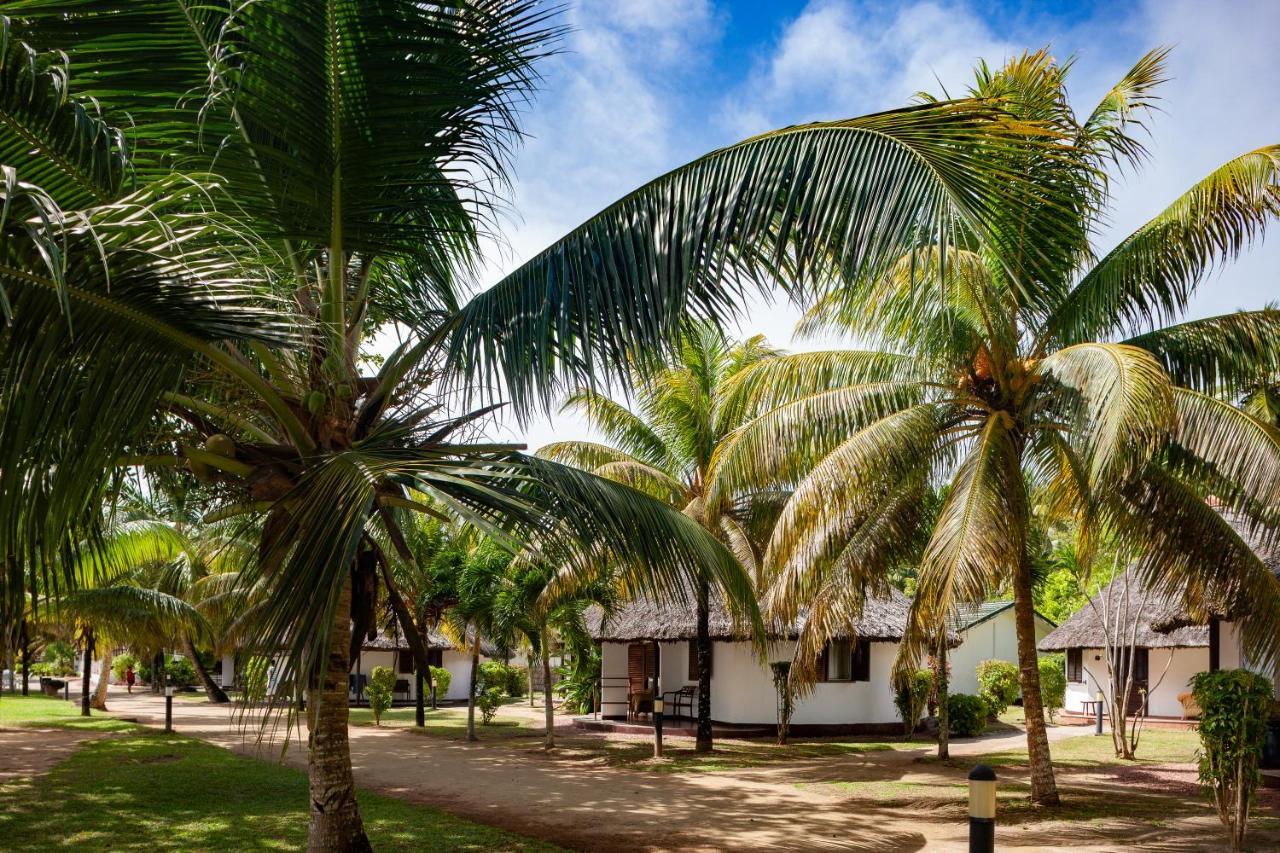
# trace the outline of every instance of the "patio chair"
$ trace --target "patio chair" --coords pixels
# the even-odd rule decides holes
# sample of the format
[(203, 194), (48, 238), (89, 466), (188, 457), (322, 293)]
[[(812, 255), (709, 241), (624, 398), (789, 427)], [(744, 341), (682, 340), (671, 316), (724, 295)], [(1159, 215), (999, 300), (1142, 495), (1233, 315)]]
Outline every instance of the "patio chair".
[(631, 719), (641, 714), (651, 714), (653, 709), (653, 703), (654, 695), (652, 690), (641, 690), (639, 691), (633, 691), (628, 694), (628, 719)]
[(1182, 707), (1182, 719), (1198, 719), (1201, 715), (1202, 711), (1191, 692), (1186, 692), (1178, 694), (1177, 698)]
[(663, 694), (664, 701), (669, 707), (668, 716), (680, 716), (681, 707), (687, 707), (689, 717), (694, 716), (694, 710), (697, 693), (697, 685), (685, 685), (677, 690), (668, 692)]
[(410, 697), (410, 688), (408, 679), (398, 679), (395, 683), (393, 694), (393, 698), (399, 698), (408, 701)]

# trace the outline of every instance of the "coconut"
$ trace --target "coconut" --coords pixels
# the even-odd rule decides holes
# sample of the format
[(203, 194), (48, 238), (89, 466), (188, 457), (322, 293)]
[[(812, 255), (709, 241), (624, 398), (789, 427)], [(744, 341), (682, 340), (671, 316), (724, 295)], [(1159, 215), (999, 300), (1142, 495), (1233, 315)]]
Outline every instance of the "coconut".
[(205, 449), (222, 457), (233, 459), (236, 457), (236, 446), (234, 441), (229, 436), (219, 433), (208, 437), (204, 443)]

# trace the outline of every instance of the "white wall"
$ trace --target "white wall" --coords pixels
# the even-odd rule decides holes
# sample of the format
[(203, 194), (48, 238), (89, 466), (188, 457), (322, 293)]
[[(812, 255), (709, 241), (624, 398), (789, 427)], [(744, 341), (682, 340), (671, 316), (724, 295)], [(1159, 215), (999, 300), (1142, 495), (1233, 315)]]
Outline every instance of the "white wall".
[[(899, 721), (889, 686), (889, 675), (897, 650), (897, 643), (871, 643), (870, 681), (821, 683), (806, 697), (798, 702), (791, 721), (800, 725), (889, 724)], [(742, 724), (771, 725), (776, 723), (776, 696), (771, 672), (748, 643), (715, 642), (713, 646), (712, 687), (712, 718), (719, 722)], [(622, 716), (626, 709), (627, 643), (602, 643), (602, 665), (604, 713), (609, 716)], [(697, 680), (688, 671), (688, 644), (684, 641), (660, 644), (659, 676), (661, 689), (666, 693)], [(794, 642), (774, 642), (769, 645), (768, 661), (791, 660)]]
[[(979, 664), (987, 660), (1004, 660), (1017, 664), (1017, 642), (1014, 609), (1008, 608), (995, 616), (960, 633), (961, 645), (948, 652), (951, 676), (948, 688), (951, 693), (977, 694), (979, 689), (976, 671)], [(1037, 616), (1035, 620), (1036, 645), (1054, 629), (1052, 625)]]
[[(452, 649), (442, 651), (442, 666), (451, 673), (450, 687), (447, 695), (437, 697), (442, 700), (467, 700), (471, 670), (471, 656), (469, 652)], [(375, 667), (382, 666), (392, 669), (398, 679), (408, 680), (410, 700), (416, 699), (416, 679), (413, 673), (397, 673), (397, 652), (389, 650), (362, 650), (359, 662), (359, 672), (367, 678)], [(356, 673), (358, 668), (353, 664), (351, 672)], [(488, 659), (481, 655), (481, 661)]]
[[(1189, 682), (1192, 676), (1209, 668), (1209, 653), (1206, 647), (1149, 650), (1149, 674), (1148, 715), (1181, 718), (1183, 711), (1178, 695), (1190, 690)], [(1082, 658), (1085, 682), (1081, 683), (1067, 682), (1065, 707), (1067, 711), (1079, 712), (1083, 710), (1082, 702), (1094, 700), (1101, 684), (1106, 685), (1109, 680), (1104, 649), (1083, 649)]]

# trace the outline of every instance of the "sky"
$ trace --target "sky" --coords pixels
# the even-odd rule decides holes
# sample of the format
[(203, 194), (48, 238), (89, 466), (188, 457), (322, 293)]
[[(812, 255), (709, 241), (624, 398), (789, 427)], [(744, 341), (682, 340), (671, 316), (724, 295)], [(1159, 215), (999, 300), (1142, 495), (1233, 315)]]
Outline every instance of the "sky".
[[(705, 0), (570, 0), (563, 19), (572, 27), (560, 54), (544, 62), (542, 88), (523, 116), (528, 139), (517, 156), (501, 242), (488, 246), (483, 284), (491, 284), (591, 215), (647, 181), (716, 148), (766, 130), (809, 121), (840, 119), (904, 105), (919, 91), (962, 93), (979, 57), (995, 64), (1024, 51), (1048, 46), (1058, 60), (1075, 59), (1068, 91), (1078, 112), (1086, 112), (1137, 59), (1154, 46), (1172, 46), (1160, 114), (1150, 124), (1150, 162), (1138, 173), (1117, 176), (1111, 217), (1096, 246), (1105, 251), (1221, 163), (1248, 150), (1280, 141), (1280, 53), (1273, 42), (1280, 29), (1280, 3), (1275, 0), (1150, 0), (1146, 2), (912, 2)], [(1203, 283), (1187, 317), (1209, 316), (1280, 299), (1280, 234)], [(815, 343), (791, 339), (798, 312), (789, 305), (756, 300), (744, 308), (740, 334), (764, 333), (774, 343), (794, 350), (814, 348)], [(572, 415), (500, 424), (500, 436), (537, 448), (551, 441), (593, 437), (585, 424)]]

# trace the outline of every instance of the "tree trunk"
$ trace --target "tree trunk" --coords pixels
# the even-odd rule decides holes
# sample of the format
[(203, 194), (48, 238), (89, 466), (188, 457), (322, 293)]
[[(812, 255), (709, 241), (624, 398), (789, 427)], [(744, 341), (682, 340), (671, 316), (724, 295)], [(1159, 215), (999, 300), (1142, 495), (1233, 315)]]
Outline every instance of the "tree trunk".
[[(430, 668), (429, 648), (395, 582), (387, 561), (380, 557), (379, 562), (388, 600), (409, 646), (417, 670), (421, 677), (425, 679), (427, 689), (434, 691), (434, 683)], [(418, 701), (418, 707), (422, 708), (422, 702)], [(418, 695), (422, 695), (421, 684)], [(435, 707), (433, 698), (433, 711)]]
[(213, 679), (199, 658), (197, 651), (190, 637), (183, 635), (184, 650), (192, 662), (194, 668), (205, 689), (207, 698), (213, 703), (229, 703), (229, 698), (223, 690)]
[(348, 698), (351, 601), (350, 585), (344, 582), (335, 611), (329, 639), (328, 662), (320, 682), (309, 684), (307, 702), (310, 711), (309, 760), (308, 766), (310, 811), (308, 851), (373, 851), (365, 833), (355, 794), (348, 735)]
[(1043, 709), (1037, 656), (1030, 565), (1024, 554), (1017, 567), (1014, 578), (1014, 605), (1020, 679), (1027, 734), (1032, 802), (1043, 805), (1058, 805), (1060, 801), (1052, 766)]
[(24, 619), (21, 628), (22, 666), (22, 696), (29, 696), (30, 660), (30, 639), (26, 620)]
[[(530, 688), (529, 693), (530, 707), (535, 708), (535, 703), (532, 679), (534, 670), (534, 654), (531, 647), (527, 659), (527, 664), (530, 675)], [(548, 688), (544, 683), (544, 691)]]
[(108, 710), (106, 703), (107, 694), (113, 658), (113, 653), (109, 644), (102, 657), (99, 680), (91, 702), (91, 708), (104, 712)]
[(713, 748), (713, 738), (711, 716), (711, 660), (712, 650), (709, 632), (709, 583), (700, 580), (697, 591), (697, 602), (696, 647), (698, 671), (698, 693), (697, 728), (695, 749), (696, 753), (710, 753)]
[(549, 636), (545, 622), (541, 629), (541, 658), (544, 686), (545, 725), (546, 729), (544, 749), (549, 750), (554, 749), (554, 711), (551, 690), (551, 674), (549, 644)]
[(90, 717), (90, 705), (91, 701), (90, 693), (91, 670), (95, 646), (93, 630), (87, 627), (84, 631), (84, 644), (81, 707), (81, 716)]
[(469, 679), (467, 722), (467, 741), (477, 741), (474, 718), (475, 714), (475, 706), (480, 650), (479, 632), (477, 630), (474, 642)]
[(943, 759), (949, 759), (949, 712), (948, 707), (949, 681), (947, 657), (949, 637), (944, 633), (938, 647), (938, 683), (937, 687), (938, 709), (938, 758)]

